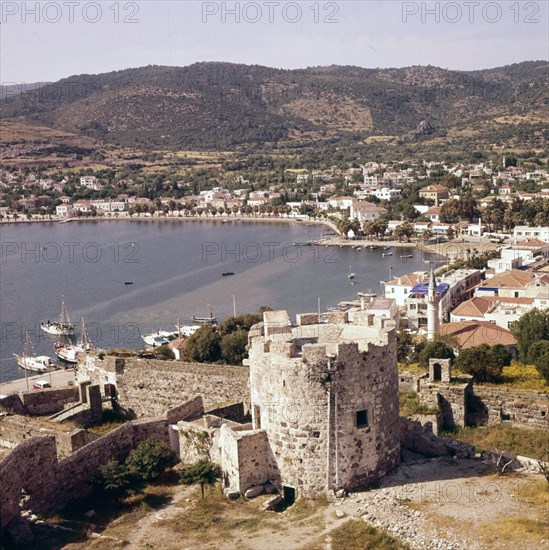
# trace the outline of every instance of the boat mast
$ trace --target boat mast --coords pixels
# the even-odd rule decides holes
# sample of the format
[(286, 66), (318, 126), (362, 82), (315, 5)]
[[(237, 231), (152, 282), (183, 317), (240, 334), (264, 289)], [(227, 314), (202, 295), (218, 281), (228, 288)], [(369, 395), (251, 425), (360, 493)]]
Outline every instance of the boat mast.
[(25, 374), (26, 389), (29, 391), (28, 376), (26, 365), (26, 358), (29, 357), (31, 352), (30, 347), (30, 338), (28, 332), (27, 325), (25, 322), (25, 326), (26, 340), (25, 349), (22, 363), (23, 362)]
[(62, 296), (61, 305), (61, 316), (60, 320), (62, 324), (68, 324), (68, 318), (66, 312), (64, 300), (64, 296)]

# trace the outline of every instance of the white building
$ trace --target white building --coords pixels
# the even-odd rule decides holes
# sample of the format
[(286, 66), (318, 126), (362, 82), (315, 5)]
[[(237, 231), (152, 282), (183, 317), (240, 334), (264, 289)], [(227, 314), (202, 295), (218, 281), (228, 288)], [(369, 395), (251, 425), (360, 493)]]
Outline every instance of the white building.
[(513, 236), (516, 238), (532, 238), (539, 239), (546, 242), (549, 242), (549, 226), (538, 227), (520, 226), (516, 226), (513, 231)]

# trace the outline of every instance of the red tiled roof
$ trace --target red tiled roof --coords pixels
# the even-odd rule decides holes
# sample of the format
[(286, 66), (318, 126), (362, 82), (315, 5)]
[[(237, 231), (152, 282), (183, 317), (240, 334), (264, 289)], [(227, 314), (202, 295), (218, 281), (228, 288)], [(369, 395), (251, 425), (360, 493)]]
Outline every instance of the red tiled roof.
[(441, 336), (450, 336), (456, 339), (458, 350), (468, 349), (483, 344), (493, 345), (500, 344), (506, 346), (515, 346), (517, 342), (511, 332), (490, 322), (484, 321), (461, 321), (441, 325), (439, 331)]

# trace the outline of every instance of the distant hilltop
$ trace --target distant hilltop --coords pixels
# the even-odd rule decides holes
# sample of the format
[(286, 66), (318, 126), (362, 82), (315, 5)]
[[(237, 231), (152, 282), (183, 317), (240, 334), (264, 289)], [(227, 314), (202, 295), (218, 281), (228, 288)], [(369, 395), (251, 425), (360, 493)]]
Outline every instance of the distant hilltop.
[(457, 71), (428, 66), (387, 69), (367, 69), (350, 66), (335, 66), (290, 70), (226, 63), (198, 63), (185, 67), (150, 66), (95, 75), (76, 75), (56, 82), (4, 86), (1, 91), (3, 119), (50, 127), (121, 146), (180, 150), (193, 149), (230, 150), (242, 146), (296, 146), (323, 143), (368, 143), (381, 140), (396, 140), (403, 144), (462, 135), (479, 142), (492, 143), (518, 133), (544, 143), (543, 127), (546, 120), (546, 94), (549, 64), (544, 61), (528, 61), (503, 67), (477, 71)]

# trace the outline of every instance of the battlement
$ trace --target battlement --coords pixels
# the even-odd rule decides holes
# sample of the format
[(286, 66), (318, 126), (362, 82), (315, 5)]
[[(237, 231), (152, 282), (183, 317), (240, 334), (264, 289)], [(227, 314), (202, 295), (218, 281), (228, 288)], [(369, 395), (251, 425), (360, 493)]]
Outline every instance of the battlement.
[[(249, 341), (254, 354), (265, 353), (290, 359), (299, 358), (306, 363), (313, 363), (329, 357), (339, 357), (341, 345), (354, 344), (357, 353), (367, 353), (370, 345), (386, 346), (394, 336), (396, 327), (395, 321), (376, 317), (366, 311), (356, 311), (351, 322), (346, 312), (330, 312), (326, 323), (320, 322), (317, 313), (305, 313), (296, 315), (296, 324), (292, 325), (286, 311), (264, 312), (264, 322), (254, 326), (250, 332)], [(350, 351), (346, 347), (346, 355)]]

